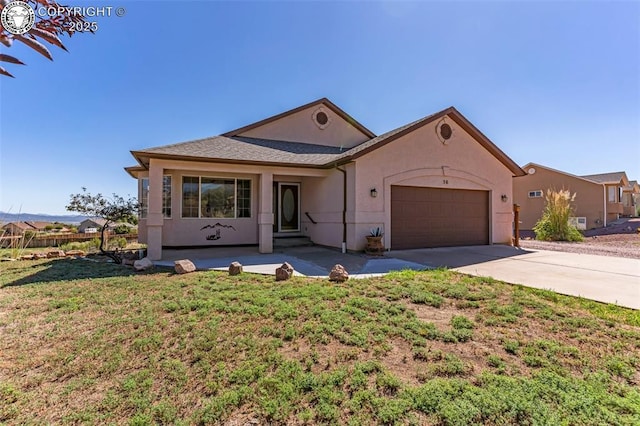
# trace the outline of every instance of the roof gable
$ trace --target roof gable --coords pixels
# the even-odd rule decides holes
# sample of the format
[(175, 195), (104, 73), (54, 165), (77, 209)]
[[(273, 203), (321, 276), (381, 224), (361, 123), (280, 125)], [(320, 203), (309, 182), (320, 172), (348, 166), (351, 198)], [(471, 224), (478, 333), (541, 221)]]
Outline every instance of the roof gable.
[(522, 167), (523, 170), (528, 171), (528, 169), (532, 167), (537, 168), (541, 168), (554, 173), (560, 174), (582, 181), (597, 185), (600, 185), (600, 183), (586, 178), (581, 176), (576, 175), (546, 166), (536, 163), (530, 162), (523, 166)]
[(621, 171), (622, 172), (613, 172), (597, 174), (587, 175), (581, 176), (586, 179), (591, 180), (603, 184), (620, 184), (623, 186), (628, 186), (629, 182), (625, 172)]
[[(258, 139), (276, 140), (342, 147), (349, 148), (373, 138), (376, 135), (326, 98), (318, 100), (240, 128), (227, 132), (221, 135), (227, 137), (248, 137)], [(323, 112), (328, 120), (327, 125), (322, 125), (316, 122), (316, 114)]]
[(345, 155), (352, 159), (356, 159), (361, 156), (365, 155), (369, 152), (387, 144), (418, 129), (446, 116), (451, 119), (474, 139), (516, 176), (522, 176), (526, 174), (522, 169), (458, 111), (453, 106), (439, 112), (425, 117), (386, 133), (370, 140), (347, 151)]

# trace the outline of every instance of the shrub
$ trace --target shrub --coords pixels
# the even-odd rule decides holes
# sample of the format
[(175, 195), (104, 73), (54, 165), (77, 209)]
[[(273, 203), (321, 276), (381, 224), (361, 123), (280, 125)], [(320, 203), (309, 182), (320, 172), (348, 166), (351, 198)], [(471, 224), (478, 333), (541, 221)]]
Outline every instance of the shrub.
[(122, 237), (116, 239), (115, 245), (116, 244), (118, 248), (122, 249), (126, 248), (127, 244), (127, 242), (126, 238)]
[(114, 233), (117, 234), (126, 234), (130, 233), (131, 229), (127, 224), (121, 223), (123, 224), (118, 224), (114, 229)]
[(568, 190), (556, 190), (548, 189), (545, 196), (545, 208), (539, 221), (534, 225), (533, 229), (536, 235), (536, 239), (548, 241), (582, 241), (584, 236), (573, 226), (569, 224), (569, 219), (573, 214), (573, 208), (571, 204), (574, 201), (576, 194), (571, 195)]

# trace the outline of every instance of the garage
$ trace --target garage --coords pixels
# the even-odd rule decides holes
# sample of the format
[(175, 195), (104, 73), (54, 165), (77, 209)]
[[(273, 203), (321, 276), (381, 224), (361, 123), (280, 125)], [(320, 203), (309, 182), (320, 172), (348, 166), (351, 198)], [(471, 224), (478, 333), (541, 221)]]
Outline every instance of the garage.
[(391, 249), (406, 249), (450, 246), (483, 245), (489, 244), (489, 191), (403, 186), (391, 186)]

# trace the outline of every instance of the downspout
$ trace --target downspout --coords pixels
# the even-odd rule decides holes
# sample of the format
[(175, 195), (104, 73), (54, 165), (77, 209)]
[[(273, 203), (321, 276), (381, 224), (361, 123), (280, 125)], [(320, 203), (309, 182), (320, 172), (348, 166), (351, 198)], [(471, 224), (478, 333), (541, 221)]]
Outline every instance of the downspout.
[(603, 218), (603, 222), (605, 228), (607, 225), (607, 189), (606, 185), (603, 184), (603, 213), (604, 211)]
[(343, 231), (341, 249), (342, 249), (342, 253), (346, 253), (347, 229), (346, 219), (347, 201), (347, 175), (346, 170), (341, 168), (336, 165), (336, 169), (341, 172), (342, 172), (343, 176), (343, 206), (342, 217)]

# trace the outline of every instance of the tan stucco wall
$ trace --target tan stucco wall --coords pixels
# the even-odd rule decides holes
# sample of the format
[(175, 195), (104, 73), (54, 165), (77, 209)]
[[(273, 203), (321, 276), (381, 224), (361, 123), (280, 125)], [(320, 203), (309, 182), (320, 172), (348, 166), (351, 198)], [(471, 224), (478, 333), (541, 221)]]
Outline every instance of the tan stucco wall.
[[(327, 246), (341, 247), (343, 236), (343, 225), (342, 216), (344, 200), (343, 195), (343, 174), (336, 169), (332, 169), (329, 176), (325, 178), (306, 177), (302, 179), (301, 190), (302, 209), (303, 213), (302, 219), (302, 230), (314, 243)], [(353, 210), (354, 202), (353, 180), (348, 178), (354, 176), (354, 165), (347, 165), (342, 168), (347, 170), (347, 211)], [(316, 223), (312, 223), (303, 212), (308, 212)], [(352, 224), (349, 224), (347, 230)]]
[[(490, 243), (510, 243), (512, 232), (512, 173), (490, 153), (455, 123), (451, 120), (447, 120), (454, 130), (454, 137), (445, 145), (438, 140), (435, 131), (436, 123), (431, 123), (380, 148), (371, 152), (356, 160), (355, 193), (356, 208), (353, 220), (355, 228), (348, 248), (358, 250), (364, 249), (366, 241), (365, 237), (372, 227), (383, 227), (385, 234), (384, 239), (386, 248), (390, 246), (391, 236), (391, 202), (390, 197), (392, 185), (422, 186), (436, 188), (490, 190)], [(379, 195), (375, 198), (370, 196), (370, 189), (375, 187)], [(507, 194), (508, 202), (501, 202), (501, 194)]]
[(370, 139), (327, 107), (321, 107), (330, 119), (330, 123), (325, 129), (320, 129), (313, 120), (313, 114), (320, 106), (313, 106), (275, 121), (239, 134), (239, 136), (308, 143), (349, 148)]
[[(572, 194), (576, 193), (574, 204), (576, 217), (587, 217), (587, 229), (602, 227), (604, 222), (603, 213), (604, 209), (603, 198), (603, 186), (598, 184), (534, 165), (524, 167), (525, 171), (532, 167), (536, 170), (534, 174), (513, 178), (513, 185), (514, 202), (520, 205), (520, 229), (525, 230), (531, 230), (542, 214), (544, 207), (544, 195), (549, 188), (562, 189), (568, 189)], [(537, 190), (543, 191), (543, 198), (528, 198), (528, 192)], [(608, 220), (614, 219), (611, 215)]]

